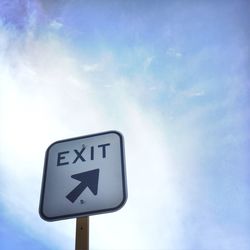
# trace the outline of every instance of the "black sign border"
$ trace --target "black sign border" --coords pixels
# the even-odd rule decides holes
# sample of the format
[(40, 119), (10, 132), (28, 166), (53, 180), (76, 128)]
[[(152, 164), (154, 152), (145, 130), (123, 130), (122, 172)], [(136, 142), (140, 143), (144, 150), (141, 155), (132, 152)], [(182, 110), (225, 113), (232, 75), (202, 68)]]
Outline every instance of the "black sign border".
[[(46, 151), (44, 164), (44, 168), (42, 180), (40, 199), (39, 210), (40, 217), (46, 221), (55, 221), (69, 219), (80, 217), (84, 217), (92, 215), (102, 214), (112, 212), (114, 212), (122, 208), (125, 204), (128, 196), (127, 191), (126, 166), (125, 168), (125, 156), (124, 141), (123, 136), (119, 131), (113, 130), (109, 130), (111, 131), (107, 131), (88, 135), (70, 138), (69, 139), (59, 140), (51, 144)], [(118, 135), (120, 140), (120, 144), (121, 156), (122, 179), (123, 195), (123, 200), (118, 206), (106, 209), (96, 210), (88, 212), (72, 214), (52, 217), (47, 217), (43, 211), (44, 199), (45, 186), (47, 174), (47, 166), (49, 151), (52, 146), (58, 143), (81, 139), (98, 136), (107, 134), (111, 134), (109, 133), (113, 133)]]

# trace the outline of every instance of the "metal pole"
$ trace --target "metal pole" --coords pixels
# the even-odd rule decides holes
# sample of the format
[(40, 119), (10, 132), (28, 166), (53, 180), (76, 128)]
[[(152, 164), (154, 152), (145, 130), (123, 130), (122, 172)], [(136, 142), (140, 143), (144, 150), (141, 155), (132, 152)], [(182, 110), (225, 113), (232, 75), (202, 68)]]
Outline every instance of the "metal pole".
[(89, 217), (81, 217), (76, 219), (76, 235), (75, 250), (89, 250)]

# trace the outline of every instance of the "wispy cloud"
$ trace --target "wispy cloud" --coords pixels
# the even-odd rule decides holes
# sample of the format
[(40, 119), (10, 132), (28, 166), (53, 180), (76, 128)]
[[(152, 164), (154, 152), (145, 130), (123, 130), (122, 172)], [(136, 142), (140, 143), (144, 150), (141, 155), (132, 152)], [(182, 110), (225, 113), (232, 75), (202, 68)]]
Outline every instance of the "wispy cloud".
[(50, 22), (50, 26), (52, 29), (59, 30), (63, 27), (63, 24), (60, 22), (56, 20), (54, 20)]
[(175, 48), (171, 47), (172, 48), (168, 48), (166, 52), (166, 55), (169, 56), (177, 58), (181, 58), (183, 55), (181, 51)]
[[(41, 40), (29, 40), (7, 60), (1, 62), (1, 107), (9, 107), (1, 109), (1, 154), (1, 172), (4, 177), (2, 181), (4, 187), (1, 191), (1, 199), (12, 217), (16, 217), (28, 229), (39, 238), (44, 238), (63, 249), (68, 249), (73, 246), (74, 226), (72, 221), (52, 223), (47, 224), (40, 219), (38, 213), (38, 206), (44, 154), (46, 147), (55, 140), (85, 134), (112, 129), (120, 130), (125, 134), (128, 171), (129, 201), (122, 211), (113, 215), (107, 215), (94, 218), (91, 226), (93, 235), (97, 235), (98, 241), (94, 240), (95, 248), (100, 248), (105, 243), (107, 248), (115, 250), (118, 246), (125, 249), (136, 248), (151, 249), (160, 238), (158, 247), (162, 246), (160, 242), (165, 241), (171, 246), (176, 246), (171, 238), (177, 236), (180, 225), (180, 221), (186, 212), (181, 211), (182, 203), (178, 197), (178, 190), (175, 183), (178, 178), (178, 173), (174, 167), (174, 163), (168, 152), (169, 145), (165, 142), (164, 128), (151, 117), (158, 119), (156, 114), (149, 112), (130, 94), (134, 91), (128, 81), (112, 74), (109, 84), (113, 86), (111, 91), (105, 92), (105, 99), (101, 89), (92, 83), (87, 73), (97, 68), (98, 64), (87, 66), (83, 69), (81, 60), (73, 58), (67, 47), (58, 40), (49, 38), (45, 41)], [(156, 232), (163, 230), (157, 214), (164, 214), (167, 209), (169, 215), (166, 221), (171, 226), (167, 237)], [(141, 225), (146, 217), (154, 229), (141, 230)], [(67, 242), (58, 240), (50, 235), (54, 235), (53, 231), (57, 232), (58, 238), (68, 238)], [(126, 230), (128, 240), (120, 245)], [(110, 227), (109, 234), (105, 233), (107, 223)], [(164, 197), (160, 196), (164, 188)], [(112, 241), (107, 241), (112, 234)], [(106, 70), (113, 70), (106, 66)]]
[(100, 69), (100, 65), (96, 63), (97, 64), (83, 64), (82, 67), (85, 72), (95, 72), (99, 70)]
[[(243, 59), (231, 56), (237, 54), (237, 41), (241, 36), (230, 31), (226, 31), (228, 38), (218, 44), (218, 38), (211, 35), (208, 42), (202, 40), (202, 35), (198, 36), (199, 42), (190, 40), (190, 31), (193, 35), (200, 31), (203, 35), (203, 25), (220, 33), (229, 21), (239, 19), (225, 18), (225, 13), (215, 14), (212, 4), (193, 7), (186, 12), (185, 7), (181, 14), (171, 5), (172, 14), (166, 26), (171, 30), (171, 36), (167, 35), (167, 41), (178, 38), (181, 42), (175, 46), (170, 44), (168, 49), (159, 29), (152, 36), (147, 36), (147, 30), (143, 33), (144, 21), (137, 27), (140, 31), (137, 36), (147, 37), (154, 45), (147, 51), (150, 46), (144, 41), (134, 49), (129, 49), (126, 43), (134, 39), (132, 34), (123, 44), (124, 32), (120, 33), (122, 45), (112, 44), (116, 49), (108, 49), (103, 45), (105, 53), (99, 51), (88, 57), (83, 50), (79, 51), (59, 33), (64, 30), (66, 26), (62, 19), (53, 17), (48, 23), (44, 31), (36, 35), (38, 15), (32, 16), (33, 11), (29, 10), (22, 28), (17, 25), (19, 21), (10, 18), (0, 25), (0, 131), (1, 203), (14, 223), (20, 223), (28, 235), (44, 242), (54, 249), (71, 249), (74, 244), (74, 220), (51, 223), (43, 222), (38, 214), (38, 206), (45, 148), (55, 140), (113, 129), (121, 130), (125, 137), (129, 197), (126, 206), (117, 213), (91, 217), (91, 244), (93, 248), (122, 249), (213, 249), (229, 250), (231, 245), (236, 249), (248, 249), (249, 218), (247, 197), (249, 186), (247, 181), (248, 157), (248, 92), (247, 81), (243, 76), (232, 80), (232, 75), (243, 73), (239, 69)], [(208, 20), (212, 15), (218, 16), (220, 28), (203, 20), (203, 14), (207, 14)], [(103, 25), (91, 38), (102, 38), (100, 29), (106, 25), (103, 16), (96, 25)], [(190, 12), (198, 15), (199, 25), (190, 19)], [(160, 23), (165, 22), (166, 12), (161, 13)], [(227, 51), (217, 55), (230, 42), (231, 46), (227, 47)], [(87, 23), (88, 33), (93, 27)], [(152, 19), (146, 19), (145, 28)], [(183, 21), (175, 23), (180, 16)], [(232, 33), (235, 40), (229, 40)], [(120, 53), (123, 46), (127, 49)], [(130, 53), (126, 61), (126, 52)], [(210, 43), (206, 48), (204, 42)], [(110, 38), (115, 35), (111, 31)], [(131, 69), (131, 74), (125, 73)], [(230, 62), (222, 67), (226, 61)]]

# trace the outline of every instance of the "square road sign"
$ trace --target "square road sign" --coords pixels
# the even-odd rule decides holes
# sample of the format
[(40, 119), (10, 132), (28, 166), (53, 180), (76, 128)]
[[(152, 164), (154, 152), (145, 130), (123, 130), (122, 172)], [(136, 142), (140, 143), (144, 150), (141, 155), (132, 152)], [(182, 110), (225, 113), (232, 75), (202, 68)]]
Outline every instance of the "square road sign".
[(120, 132), (114, 131), (105, 132), (58, 141), (50, 145), (46, 152), (41, 192), (39, 212), (41, 217), (45, 220), (49, 221), (86, 216), (115, 211), (121, 208), (125, 203), (127, 199), (127, 189), (126, 180), (125, 161), (123, 137)]

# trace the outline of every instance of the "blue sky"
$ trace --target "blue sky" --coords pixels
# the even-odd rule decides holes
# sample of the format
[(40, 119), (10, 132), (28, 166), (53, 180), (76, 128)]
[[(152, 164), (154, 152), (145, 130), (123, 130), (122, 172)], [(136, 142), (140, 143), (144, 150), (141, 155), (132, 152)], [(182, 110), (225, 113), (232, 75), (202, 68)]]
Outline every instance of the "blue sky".
[(90, 249), (153, 249), (176, 250), (250, 250), (249, 230), (250, 226), (249, 146), (250, 141), (249, 130), (250, 121), (249, 104), (250, 91), (249, 60), (249, 38), (250, 7), (248, 1), (74, 1), (2, 1), (0, 5), (0, 167), (1, 174), (0, 209), (0, 229), (1, 249), (74, 249), (75, 219), (50, 223), (42, 221), (38, 213), (39, 197), (45, 150), (52, 142), (61, 139), (114, 129), (121, 131), (125, 136), (128, 186), (128, 202), (120, 212), (90, 217)]

